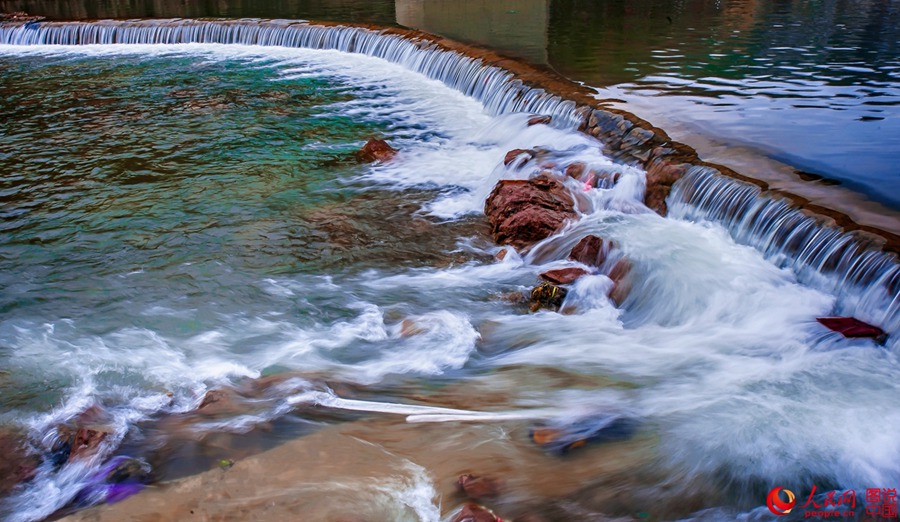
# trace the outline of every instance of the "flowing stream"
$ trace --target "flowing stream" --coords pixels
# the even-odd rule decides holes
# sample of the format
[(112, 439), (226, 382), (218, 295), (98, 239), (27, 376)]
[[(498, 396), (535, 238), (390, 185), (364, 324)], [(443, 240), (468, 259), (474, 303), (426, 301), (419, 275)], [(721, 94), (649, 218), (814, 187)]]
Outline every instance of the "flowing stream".
[[(102, 462), (119, 453), (146, 458), (163, 481), (207, 468), (238, 450), (240, 436), (259, 441), (258, 452), (338, 423), (380, 415), (413, 446), (425, 444), (414, 431), (441, 422), (445, 434), (490, 427), (446, 452), (484, 451), (485, 459), (504, 459), (503, 451), (476, 449), (490, 443), (538, 454), (525, 435), (531, 423), (613, 411), (638, 421), (634, 439), (583, 449), (585, 458), (638, 445), (634, 459), (625, 461), (634, 494), (609, 513), (672, 520), (712, 508), (724, 519), (756, 513), (773, 485), (859, 490), (900, 485), (899, 391), (900, 269), (894, 257), (745, 184), (698, 166), (674, 187), (666, 219), (643, 206), (645, 172), (605, 157), (597, 140), (576, 130), (584, 115), (574, 103), (523, 84), (506, 71), (434, 45), (366, 29), (269, 21), (207, 22), (183, 21), (40, 24), (0, 27), (0, 172), (0, 424), (25, 428), (35, 451), (48, 455), (61, 426), (93, 405), (101, 405), (114, 429), (91, 459), (60, 464), (44, 458), (35, 478), (8, 496), (0, 512), (10, 520), (40, 520), (71, 504)], [(580, 219), (522, 256), (511, 251), (500, 262), (481, 215), (485, 199), (497, 180), (523, 178), (576, 162), (617, 175), (618, 182), (588, 190), (569, 180), (580, 202)], [(616, 254), (632, 261), (635, 284), (620, 307), (606, 296), (612, 280), (603, 274), (584, 276), (572, 286), (562, 313), (532, 313), (508, 296), (528, 292), (547, 268), (574, 266), (567, 253), (588, 233), (614, 241)], [(239, 388), (252, 379), (294, 375), (237, 412), (188, 426), (193, 433), (235, 433), (224, 451), (160, 453), (155, 422), (195, 410), (209, 390)], [(437, 493), (452, 476), (409, 459), (392, 462), (398, 482), (356, 486), (341, 494), (358, 499), (377, 493), (395, 519), (439, 520), (457, 506)], [(853, 315), (888, 332), (886, 345), (842, 338), (814, 320), (828, 315)], [(352, 156), (371, 135), (384, 137), (400, 151), (393, 161), (365, 166)], [(545, 148), (552, 162), (502, 163), (507, 150)], [(589, 465), (577, 475), (583, 487), (609, 480), (609, 469)], [(359, 440), (388, 445), (382, 432), (363, 432)], [(526, 125), (533, 114), (553, 115), (552, 125)], [(261, 425), (275, 426), (274, 434), (258, 435)], [(699, 505), (678, 498), (704, 497)]]

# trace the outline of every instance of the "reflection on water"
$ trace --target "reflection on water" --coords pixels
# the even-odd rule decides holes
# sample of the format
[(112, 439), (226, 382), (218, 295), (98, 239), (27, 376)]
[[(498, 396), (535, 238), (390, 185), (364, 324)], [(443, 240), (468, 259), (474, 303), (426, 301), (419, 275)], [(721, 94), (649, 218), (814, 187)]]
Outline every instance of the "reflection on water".
[(900, 64), (897, 45), (900, 9), (896, 3), (874, 1), (847, 3), (843, 2), (759, 1), (754, 0), (665, 2), (635, 1), (604, 2), (601, 9), (595, 3), (576, 0), (555, 0), (551, 10), (549, 57), (552, 65), (571, 78), (601, 87), (601, 96), (627, 100), (625, 107), (653, 120), (656, 114), (686, 127), (688, 132), (712, 135), (730, 142), (751, 144), (804, 171), (839, 179), (850, 187), (895, 207), (900, 206), (900, 177), (896, 169), (900, 139)]

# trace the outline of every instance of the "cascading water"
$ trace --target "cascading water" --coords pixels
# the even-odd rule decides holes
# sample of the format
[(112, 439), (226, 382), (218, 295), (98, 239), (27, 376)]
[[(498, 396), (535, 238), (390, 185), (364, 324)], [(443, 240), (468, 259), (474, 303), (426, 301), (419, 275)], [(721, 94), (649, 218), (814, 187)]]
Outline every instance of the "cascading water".
[[(144, 108), (142, 114), (178, 115), (203, 137), (224, 131), (203, 127), (244, 112), (265, 114), (257, 121), (239, 121), (233, 126), (256, 133), (274, 125), (288, 134), (263, 137), (269, 143), (303, 142), (278, 154), (287, 162), (309, 151), (344, 151), (359, 144), (361, 128), (323, 139), (318, 126), (293, 135), (290, 127), (336, 117), (381, 131), (401, 150), (395, 161), (356, 172), (339, 155), (307, 158), (346, 175), (351, 186), (296, 187), (291, 169), (270, 171), (277, 163), (238, 177), (244, 165), (228, 163), (225, 177), (199, 169), (195, 181), (170, 176), (195, 168), (191, 154), (213, 165), (218, 155), (199, 143), (168, 166), (178, 147), (160, 147), (161, 156), (142, 160), (126, 174), (87, 188), (79, 185), (104, 172), (105, 158), (82, 152), (82, 159), (98, 161), (94, 170), (64, 177), (80, 195), (118, 184), (151, 187), (143, 196), (118, 191), (93, 206), (112, 223), (129, 213), (177, 221), (170, 231), (127, 230), (85, 243), (110, 258), (102, 264), (72, 248), (52, 258), (53, 239), (90, 237), (89, 208), (67, 229), (67, 208), (53, 192), (60, 180), (36, 181), (27, 193), (55, 195), (33, 203), (10, 186), (4, 213), (11, 235), (34, 226), (41, 250), (29, 251), (28, 233), (12, 242), (48, 271), (14, 288), (16, 295), (40, 286), (40, 278), (67, 282), (62, 296), (87, 300), (74, 309), (41, 296), (0, 317), (1, 354), (18, 372), (52, 375), (56, 406), (15, 412), (7, 418), (28, 427), (37, 450), (52, 448), (58, 424), (100, 402), (116, 426), (95, 458), (56, 466), (45, 460), (34, 480), (8, 502), (13, 521), (44, 518), (73, 499), (97, 467), (120, 447), (141, 448), (141, 422), (194, 411), (207, 390), (278, 372), (299, 372), (301, 377), (247, 393), (254, 407), (188, 424), (188, 433), (245, 432), (298, 409), (316, 419), (316, 407), (412, 416), (410, 422), (460, 422), (434, 433), (434, 446), (464, 462), (470, 452), (484, 465), (500, 456), (543, 466), (517, 434), (524, 422), (607, 410), (642, 420), (639, 457), (627, 463), (631, 507), (658, 503), (662, 520), (688, 515), (674, 498), (709, 491), (705, 506), (723, 505), (722, 520), (764, 502), (758, 492), (774, 484), (844, 488), (890, 487), (900, 482), (895, 386), (900, 276), (895, 259), (744, 184), (697, 166), (678, 182), (668, 200), (672, 219), (663, 219), (643, 206), (644, 171), (604, 157), (597, 140), (577, 131), (586, 114), (575, 103), (527, 85), (505, 70), (423, 40), (368, 29), (277, 21), (172, 21), (31, 24), (0, 27), (0, 57), (47, 57), (47, 69), (110, 59), (153, 60), (156, 67), (193, 67), (222, 83), (228, 70), (264, 71), (266, 80), (258, 98), (245, 86), (218, 93), (172, 85), (152, 91), (171, 105)], [(579, 205), (579, 220), (521, 257), (512, 251), (498, 264), (489, 258), (498, 251), (469, 227), (428, 243), (444, 255), (424, 264), (421, 241), (437, 229), (398, 238), (353, 227), (337, 209), (356, 198), (383, 200), (367, 219), (390, 222), (395, 199), (416, 208), (402, 216), (402, 230), (461, 223), (480, 210), (495, 181), (563, 171), (574, 163), (608, 175), (596, 188), (565, 180)], [(576, 266), (566, 255), (588, 233), (616, 242), (608, 263), (629, 258), (637, 281), (619, 308), (606, 297), (612, 280), (599, 272), (574, 283), (564, 307), (571, 315), (541, 312), (529, 316), (504, 296), (528, 290), (547, 268)], [(397, 473), (368, 492), (396, 515), (438, 520), (435, 489), (448, 479), (426, 465), (432, 447), (396, 445), (399, 420), (352, 436), (384, 449), (385, 465)], [(834, 312), (851, 314), (880, 325), (890, 334), (887, 349), (825, 331), (814, 319)], [(283, 243), (286, 256), (301, 237), (313, 237), (313, 257), (337, 258), (333, 265), (299, 265), (267, 252)], [(281, 105), (292, 89), (320, 102), (285, 125), (281, 107), (253, 104), (265, 95)], [(467, 423), (504, 423), (513, 434), (462, 445)], [(569, 461), (575, 490), (608, 485), (608, 477)], [(441, 389), (466, 409), (413, 405), (436, 380)], [(316, 379), (372, 389), (368, 400), (348, 401)], [(346, 261), (333, 252), (368, 234), (374, 236), (363, 253)], [(115, 252), (149, 244), (151, 253), (136, 267)], [(544, 154), (503, 165), (506, 150), (537, 148)], [(396, 266), (371, 260), (384, 243), (399, 251)], [(59, 167), (35, 145), (25, 151), (53, 171)], [(552, 126), (526, 124), (530, 113), (552, 115)], [(257, 206), (245, 221), (231, 221), (247, 201)], [(108, 98), (86, 103), (106, 119)], [(83, 128), (59, 124), (54, 140)], [(141, 206), (141, 198), (160, 198), (158, 210)], [(188, 193), (190, 206), (164, 206)], [(60, 352), (72, 358), (74, 369), (53, 359)], [(478, 454), (481, 444), (500, 446), (496, 453)], [(102, 283), (112, 295), (103, 299), (92, 284)], [(308, 230), (293, 214), (316, 221)], [(207, 74), (202, 66), (228, 64)], [(105, 139), (122, 135), (103, 127)], [(177, 252), (170, 261), (157, 250)], [(11, 260), (5, 271), (22, 269)]]

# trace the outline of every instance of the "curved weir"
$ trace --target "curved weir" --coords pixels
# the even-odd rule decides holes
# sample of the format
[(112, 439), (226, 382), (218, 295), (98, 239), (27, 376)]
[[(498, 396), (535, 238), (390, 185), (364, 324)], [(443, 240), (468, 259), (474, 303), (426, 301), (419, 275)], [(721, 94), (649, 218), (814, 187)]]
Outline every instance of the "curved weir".
[[(90, 81), (92, 59), (115, 55), (126, 71), (120, 78), (110, 63), (98, 67), (97, 78), (118, 80), (123, 99), (84, 99), (98, 121), (33, 112), (55, 130), (51, 141), (79, 135), (84, 124), (127, 157), (130, 132), (135, 148), (151, 149), (161, 126), (116, 128), (118, 110), (141, 124), (162, 114), (177, 137), (160, 139), (160, 155), (104, 170), (104, 143), (70, 161), (92, 165), (87, 185), (70, 166), (23, 189), (47, 197), (36, 204), (14, 186), (0, 188), (61, 222), (59, 229), (9, 225), (24, 253), (65, 244), (60, 272), (36, 272), (35, 280), (59, 281), (61, 298), (22, 300), (23, 314), (0, 321), (0, 357), (22, 351), (21, 360), (67, 354), (72, 375), (60, 371), (60, 406), (15, 418), (44, 459), (31, 483), (11, 497), (11, 521), (37, 521), (66, 506), (84, 507), (108, 499), (88, 487), (111, 454), (145, 450), (167, 466), (206, 433), (247, 433), (270, 423), (303, 424), (286, 428), (301, 450), (366, 457), (333, 471), (350, 485), (360, 461), (370, 460), (376, 478), (389, 468), (396, 483), (367, 485), (388, 508), (368, 518), (440, 520), (446, 476), (428, 476), (436, 468), (459, 474), (457, 467), (519, 461), (517, 499), (548, 486), (534, 470), (549, 464), (562, 484), (552, 500), (590, 497), (585, 491), (629, 489), (623, 514), (653, 503), (660, 511), (650, 516), (682, 519), (698, 507), (722, 509), (721, 519), (767, 515), (764, 496), (773, 482), (800, 491), (894, 486), (900, 416), (880, 400), (896, 400), (892, 386), (900, 333), (900, 241), (889, 233), (870, 229), (700, 159), (694, 151), (629, 113), (606, 109), (584, 88), (509, 59), (416, 31), (275, 20), (139, 20), (0, 24), (0, 45), (32, 47), (50, 79), (83, 66)], [(498, 179), (524, 182), (549, 171), (574, 200), (574, 221), (521, 252), (486, 243), (481, 209)], [(537, 453), (519, 425), (595, 414), (600, 409), (640, 420), (641, 436), (597, 455), (613, 469), (599, 480), (590, 460), (534, 460)], [(528, 294), (542, 271), (581, 269), (569, 254), (588, 234), (600, 237), (611, 254), (570, 286), (561, 313), (527, 313), (514, 296)], [(96, 237), (68, 214), (74, 206), (50, 190), (60, 179), (75, 195), (122, 183), (87, 207), (112, 223)], [(853, 316), (887, 331), (886, 347), (826, 331), (814, 318), (827, 315)], [(65, 430), (84, 418), (111, 431), (80, 460), (64, 444)], [(364, 166), (348, 157), (372, 133), (386, 137), (399, 150), (394, 160)], [(68, 311), (66, 299), (78, 294), (80, 307), (121, 317), (93, 322)], [(635, 280), (620, 301), (612, 273), (623, 265)], [(11, 204), (2, 216), (19, 223), (42, 220)], [(144, 220), (120, 235), (112, 222), (133, 212)], [(246, 176), (239, 157), (250, 152), (265, 158)], [(154, 89), (147, 106), (129, 97), (145, 87)], [(41, 268), (51, 265), (43, 251), (24, 262)], [(81, 263), (100, 273), (95, 280), (67, 266)], [(302, 163), (315, 164), (315, 183), (306, 185)], [(222, 175), (202, 168), (227, 155)], [(102, 263), (81, 251), (111, 248)], [(53, 161), (38, 157), (36, 169), (55, 173)], [(166, 218), (178, 224), (142, 229), (144, 223)], [(41, 284), (30, 280), (15, 289), (25, 295)], [(820, 433), (825, 416), (837, 429)], [(578, 165), (588, 178), (568, 173)], [(158, 79), (181, 69), (172, 82)], [(185, 197), (184, 207), (164, 201)], [(83, 103), (77, 94), (62, 105)]]
[[(507, 70), (441, 45), (428, 35), (413, 32), (274, 20), (201, 21), (191, 20), (150, 20), (47, 23), (0, 26), (0, 44), (15, 45), (169, 44), (212, 43), (336, 50), (381, 58), (437, 80), (481, 102), (491, 116), (522, 112), (552, 116), (553, 126), (589, 131), (600, 126), (602, 131), (592, 133), (607, 144), (607, 151), (613, 159), (646, 167), (658, 157), (651, 157), (651, 146), (678, 147), (672, 153), (681, 163), (703, 163), (681, 144), (671, 144), (662, 132), (638, 134), (649, 126), (630, 115), (624, 116), (603, 110), (595, 111), (597, 122), (589, 124), (592, 108), (525, 82)], [(807, 275), (803, 281), (849, 296), (840, 303), (840, 313), (860, 316), (894, 334), (900, 326), (900, 269), (895, 254), (881, 251), (881, 241), (848, 233), (827, 218), (817, 217), (796, 207), (788, 198), (766, 196), (759, 186), (721, 174), (728, 169), (709, 166), (692, 169), (685, 179), (676, 182), (673, 197), (678, 209), (674, 215), (686, 219), (704, 219), (723, 223), (737, 241), (758, 247), (782, 266), (789, 266), (801, 276), (812, 270), (826, 275), (826, 281)], [(840, 224), (854, 226), (845, 217)], [(896, 249), (895, 241), (890, 241), (892, 251)]]

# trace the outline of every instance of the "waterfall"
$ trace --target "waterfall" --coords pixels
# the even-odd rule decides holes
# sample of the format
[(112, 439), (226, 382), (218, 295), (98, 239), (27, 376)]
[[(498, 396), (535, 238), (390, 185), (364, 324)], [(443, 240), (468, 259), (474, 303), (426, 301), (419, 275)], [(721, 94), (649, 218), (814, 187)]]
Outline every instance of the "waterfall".
[(427, 39), (409, 39), (399, 35), (359, 27), (314, 25), (296, 21), (274, 20), (245, 20), (231, 21), (165, 20), (77, 22), (65, 23), (29, 23), (24, 25), (0, 26), (0, 44), (13, 45), (162, 44), (209, 43), (251, 45), (332, 50), (366, 55), (381, 58), (427, 76), (480, 101), (491, 115), (525, 112), (552, 116), (554, 126), (576, 128), (584, 119), (576, 110), (574, 102), (565, 100), (542, 89), (529, 87), (501, 68), (484, 64), (482, 60), (444, 49)]
[(683, 219), (712, 221), (722, 224), (739, 243), (750, 245), (764, 253), (776, 265), (792, 269), (802, 282), (834, 293), (839, 297), (837, 313), (857, 316), (865, 321), (880, 325), (886, 332), (895, 333), (900, 329), (900, 267), (895, 256), (879, 249), (873, 241), (858, 234), (845, 232), (821, 217), (807, 214), (784, 199), (765, 195), (757, 186), (722, 175), (712, 168), (694, 166), (675, 184), (669, 198), (671, 216)]
[[(545, 90), (529, 86), (509, 71), (453, 50), (449, 50), (428, 39), (359, 27), (317, 25), (299, 21), (249, 19), (224, 21), (174, 20), (157, 20), (29, 23), (0, 25), (0, 44), (13, 45), (161, 44), (215, 43), (337, 50), (382, 58), (427, 76), (480, 101), (491, 115), (523, 112), (553, 116), (554, 127), (574, 130), (584, 123), (588, 110)], [(838, 294), (838, 314), (855, 315), (892, 333), (900, 332), (900, 267), (895, 256), (884, 252), (873, 241), (844, 231), (824, 219), (808, 215), (785, 200), (768, 196), (755, 186), (722, 175), (706, 167), (694, 167), (675, 186), (669, 198), (672, 218), (709, 220), (722, 223), (737, 241), (763, 251), (775, 264), (793, 269), (803, 282)]]

